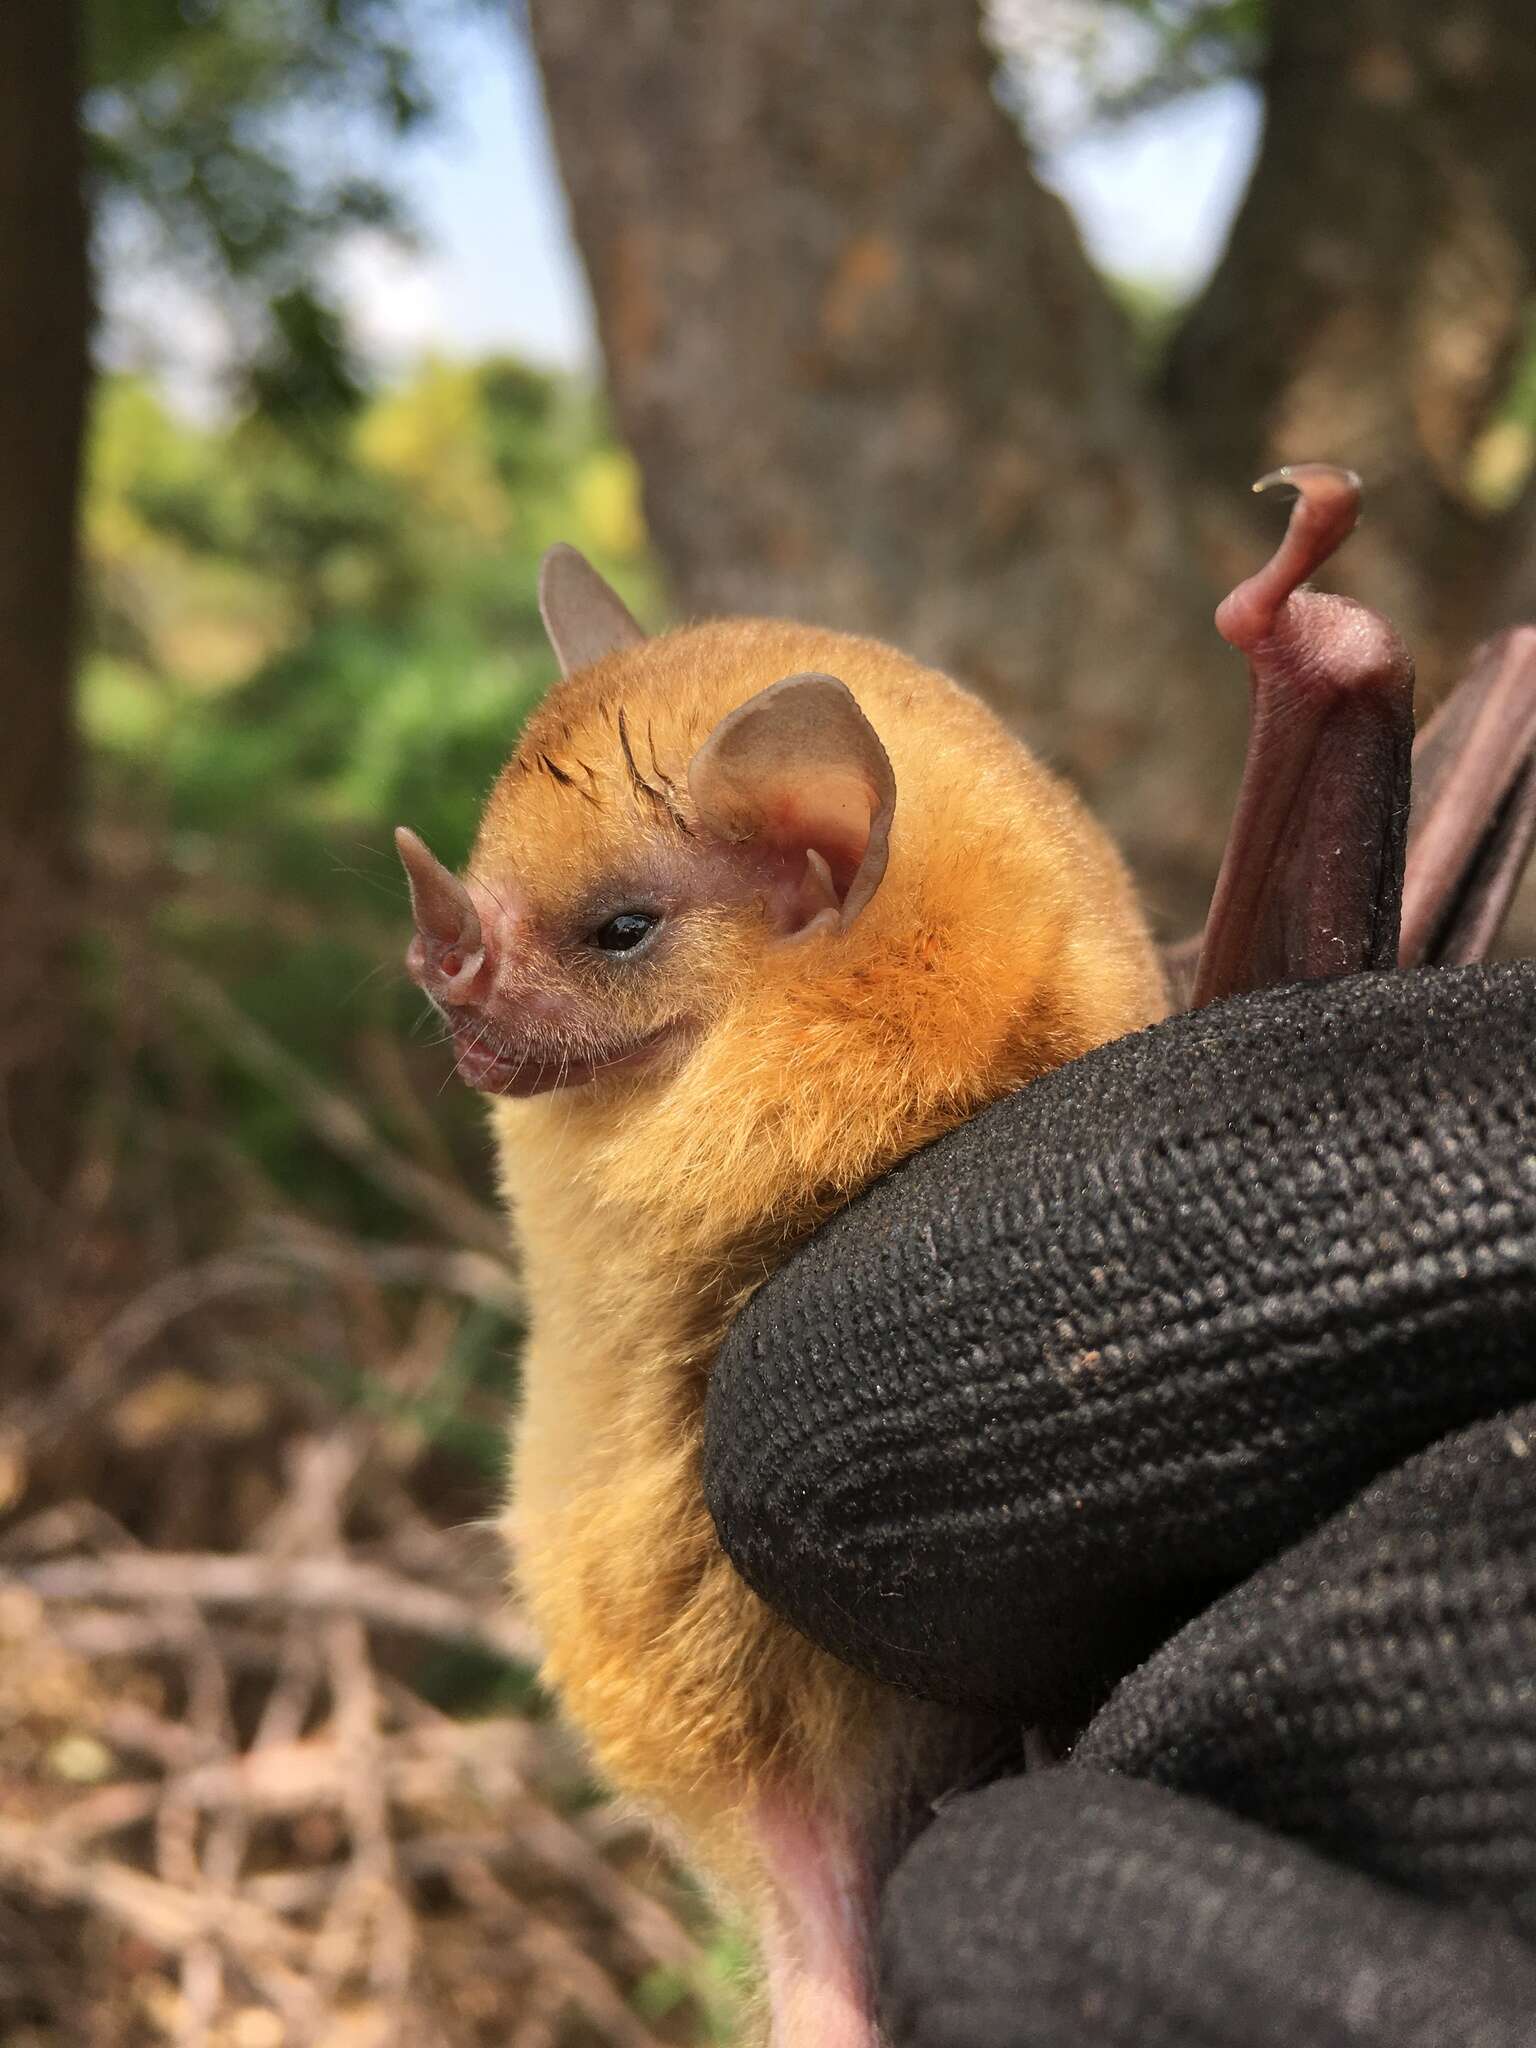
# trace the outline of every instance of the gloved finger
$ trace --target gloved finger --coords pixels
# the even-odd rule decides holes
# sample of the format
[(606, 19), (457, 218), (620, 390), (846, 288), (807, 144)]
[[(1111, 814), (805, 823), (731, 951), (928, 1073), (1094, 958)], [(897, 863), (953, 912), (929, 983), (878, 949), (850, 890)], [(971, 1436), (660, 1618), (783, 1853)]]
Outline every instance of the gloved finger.
[(1373, 1476), (1446, 1432), (1536, 1394), (1536, 1160), (1531, 1151), (1536, 965), (1364, 976), (1240, 997), (1115, 1043), (1039, 1080), (909, 1161), (826, 1226), (754, 1296), (728, 1337), (708, 1395), (704, 1485), (723, 1545), (755, 1589), (818, 1642), (875, 1674), (928, 1696), (1036, 1717), (1074, 1716), (1186, 1616), (1338, 1509)]
[(1525, 1407), (1448, 1438), (1369, 1488), (1340, 1515), (1201, 1615), (1121, 1685), (1075, 1749), (1073, 1761), (1194, 1793), (1403, 1887), (1507, 1919), (1529, 1938), (1536, 1938), (1536, 1407)]
[(1516, 1937), (1397, 1893), (1210, 1806), (1162, 1788), (1065, 1766), (993, 1785), (951, 1802), (909, 1852), (886, 1888), (880, 1917), (878, 1963), (883, 2019), (895, 2048), (1464, 2048), (1528, 2048), (1536, 2005), (1536, 1956)]

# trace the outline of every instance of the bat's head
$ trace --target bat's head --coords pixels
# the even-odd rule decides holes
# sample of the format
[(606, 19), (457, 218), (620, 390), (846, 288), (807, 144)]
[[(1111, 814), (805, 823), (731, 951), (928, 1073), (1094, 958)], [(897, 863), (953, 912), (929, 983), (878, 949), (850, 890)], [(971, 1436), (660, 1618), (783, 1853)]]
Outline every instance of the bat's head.
[[(864, 1091), (882, 1103), (924, 1095), (913, 1060), (951, 1101), (957, 1076), (986, 1069), (992, 1093), (1152, 1014), (1144, 934), (1114, 855), (1073, 802), (964, 691), (876, 642), (773, 621), (713, 621), (647, 640), (617, 597), (574, 550), (558, 548), (545, 560), (540, 605), (563, 671), (492, 789), (464, 878), (451, 876), (409, 831), (398, 835), (416, 910), (408, 968), (449, 1024), (463, 1080), (502, 1098), (568, 1092), (593, 1105), (668, 1081), (689, 1065), (689, 1088), (719, 1069), (742, 1105), (742, 1075), (759, 1074), (781, 1105), (800, 1086), (812, 1117), (849, 1110), (857, 1067), (888, 1066)], [(1004, 1040), (1024, 1042), (1026, 1018), (1041, 1043), (1017, 1071), (992, 1059)]]
[(488, 1093), (522, 1096), (669, 1068), (740, 990), (763, 954), (847, 931), (876, 895), (885, 871), (896, 784), (884, 746), (845, 683), (826, 673), (774, 674), (771, 649), (750, 647), (751, 628), (702, 628), (668, 642), (648, 642), (614, 595), (574, 550), (556, 549), (545, 562), (540, 599), (566, 677), (540, 709), (492, 791), (465, 879), (456, 879), (403, 827), (396, 838), (411, 884), (416, 926), (407, 966), (451, 1026), (462, 1078)]

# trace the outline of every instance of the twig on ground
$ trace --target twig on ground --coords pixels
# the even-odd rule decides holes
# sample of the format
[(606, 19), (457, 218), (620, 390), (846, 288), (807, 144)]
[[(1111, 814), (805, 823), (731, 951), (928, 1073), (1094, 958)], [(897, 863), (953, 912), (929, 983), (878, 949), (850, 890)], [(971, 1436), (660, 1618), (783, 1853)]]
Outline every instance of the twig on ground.
[(241, 1951), (259, 1952), (269, 1962), (299, 1961), (305, 1948), (304, 1935), (250, 1900), (203, 1897), (111, 1860), (80, 1858), (71, 1844), (40, 1825), (0, 1818), (0, 1880), (10, 1879), (51, 1900), (87, 1905), (156, 1947), (178, 1953), (197, 1941), (210, 1937)]
[(361, 1273), (379, 1285), (433, 1287), (482, 1303), (513, 1319), (521, 1313), (521, 1293), (508, 1266), (483, 1252), (415, 1246), (398, 1247), (332, 1243), (318, 1237), (312, 1241), (282, 1239), (254, 1250), (220, 1255), (180, 1267), (151, 1283), (117, 1312), (81, 1349), (65, 1382), (31, 1412), (19, 1414), (23, 1434), (34, 1439), (52, 1437), (119, 1388), (124, 1368), (174, 1323), (218, 1301), (240, 1296), (282, 1293), (304, 1275), (340, 1281)]
[(118, 1551), (104, 1556), (59, 1558), (0, 1567), (0, 1590), (11, 1584), (26, 1587), (46, 1601), (74, 1601), (113, 1604), (189, 1600), (201, 1606), (249, 1607), (267, 1605), (280, 1609), (352, 1613), (370, 1625), (446, 1642), (472, 1645), (525, 1667), (539, 1661), (531, 1631), (511, 1613), (483, 1612), (451, 1593), (407, 1580), (376, 1565), (341, 1557), (275, 1558), (253, 1554)]
[(571, 2002), (612, 2048), (661, 2048), (661, 2044), (624, 2001), (605, 1972), (567, 1933), (550, 1921), (532, 1912), (495, 1878), (483, 1860), (467, 1854), (445, 1871), (448, 1881), (466, 1902), (488, 1916), (499, 1913), (518, 1925), (522, 1943), (567, 1990)]

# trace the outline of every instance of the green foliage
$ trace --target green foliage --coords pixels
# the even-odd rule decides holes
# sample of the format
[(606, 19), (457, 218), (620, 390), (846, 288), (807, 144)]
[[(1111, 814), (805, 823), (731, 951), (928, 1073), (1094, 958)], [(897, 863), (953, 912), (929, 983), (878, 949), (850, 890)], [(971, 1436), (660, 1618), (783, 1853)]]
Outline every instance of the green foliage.
[(1272, 0), (991, 0), (991, 32), (1004, 59), (1001, 87), (1004, 98), (1033, 137), (1057, 148), (1087, 124), (1119, 122), (1228, 80), (1257, 76), (1267, 47)]
[[(408, 928), (405, 893), (389, 840), (395, 823), (411, 822), (448, 861), (463, 861), (483, 791), (553, 671), (536, 609), (537, 556), (556, 537), (579, 542), (642, 610), (649, 596), (633, 474), (610, 442), (589, 391), (509, 361), (468, 366), (427, 363), (409, 383), (369, 400), (351, 391), (309, 408), (297, 433), (270, 411), (212, 430), (176, 419), (142, 382), (110, 379), (99, 402), (86, 521), (93, 643), (83, 694), (105, 816), (129, 833), (154, 833), (172, 882), (161, 917), (166, 936), (217, 977), (253, 1018), (324, 1077), (366, 1069), (365, 1048), (406, 1044), (423, 1008), (398, 966)], [(317, 1160), (292, 1110), (231, 1072), (223, 1105), (243, 1149), (310, 1211), (351, 1227), (387, 1229), (396, 1218), (359, 1212), (357, 1180)], [(442, 1107), (467, 1161), (480, 1150), (472, 1104), (449, 1090)], [(427, 1094), (447, 1070), (425, 1042), (408, 1055)]]
[(436, 82), (426, 56), (447, 28), (489, 0), (87, 0), (88, 84), (82, 115), (91, 155), (98, 248), (103, 265), (154, 266), (216, 296), (235, 327), (239, 364), (270, 394), (284, 386), (343, 385), (350, 379), (342, 330), (326, 313), (321, 267), (341, 236), (358, 227), (408, 227), (390, 168), (390, 148), (436, 116)]
[(1263, 53), (1269, 13), (1269, 0), (1110, 0), (1110, 5), (1149, 32), (1148, 60), (1135, 77), (1100, 93), (1099, 108), (1103, 114), (1120, 117), (1162, 104), (1227, 78), (1254, 75)]
[(289, 1361), (296, 1370), (326, 1392), (338, 1407), (369, 1412), (395, 1426), (408, 1428), (476, 1470), (489, 1483), (504, 1479), (507, 1453), (505, 1421), (518, 1389), (513, 1361), (518, 1331), (494, 1311), (480, 1306), (466, 1316), (441, 1367), (424, 1387), (407, 1395), (380, 1378), (328, 1357), (299, 1357)]
[(302, 265), (343, 226), (389, 218), (393, 205), (384, 188), (346, 168), (347, 151), (314, 148), (322, 119), (364, 136), (377, 130), (399, 137), (433, 112), (431, 87), (420, 63), (421, 31), (443, 18), (439, 0), (244, 0), (94, 0), (89, 11), (89, 84), (85, 117), (104, 203), (133, 205), (162, 229), (165, 247), (237, 275)]
[(741, 1926), (726, 1921), (717, 1927), (693, 1973), (660, 1965), (646, 1974), (632, 1994), (631, 2003), (641, 2018), (651, 2023), (663, 2022), (691, 2001), (700, 2011), (704, 2039), (719, 2048), (731, 2048), (743, 2038), (743, 2023), (751, 2007), (759, 1969), (755, 1948)]
[(1493, 514), (1509, 510), (1528, 486), (1536, 461), (1536, 304), (1527, 305), (1522, 344), (1515, 355), (1506, 389), (1469, 454), (1467, 485), (1475, 501)]
[(525, 1720), (542, 1721), (551, 1717), (551, 1702), (533, 1674), (525, 1667), (469, 1647), (437, 1651), (425, 1657), (413, 1672), (414, 1683), (423, 1698), (443, 1711), (467, 1718), (495, 1715), (516, 1715)]
[(1159, 371), (1180, 317), (1181, 305), (1177, 295), (1166, 288), (1141, 280), (1110, 277), (1106, 281), (1129, 326), (1135, 357), (1143, 375), (1150, 381)]

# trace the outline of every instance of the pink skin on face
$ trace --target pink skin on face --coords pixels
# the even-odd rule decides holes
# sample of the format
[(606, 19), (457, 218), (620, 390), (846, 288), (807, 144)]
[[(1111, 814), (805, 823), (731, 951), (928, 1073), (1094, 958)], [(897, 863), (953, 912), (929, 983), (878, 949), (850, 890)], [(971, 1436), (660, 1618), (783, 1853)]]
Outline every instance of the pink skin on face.
[(407, 970), (440, 1011), (453, 1034), (458, 1076), (477, 1091), (518, 1098), (584, 1085), (601, 1074), (636, 1068), (661, 1052), (682, 1027), (672, 1026), (644, 1038), (566, 1052), (558, 1049), (561, 1035), (572, 1036), (565, 1006), (555, 994), (533, 990), (522, 991), (514, 1008), (497, 998), (497, 959), (516, 956), (518, 909), (472, 882), (467, 886), (442, 867), (415, 833), (400, 827), (395, 839), (410, 882), (416, 930), (406, 955)]

